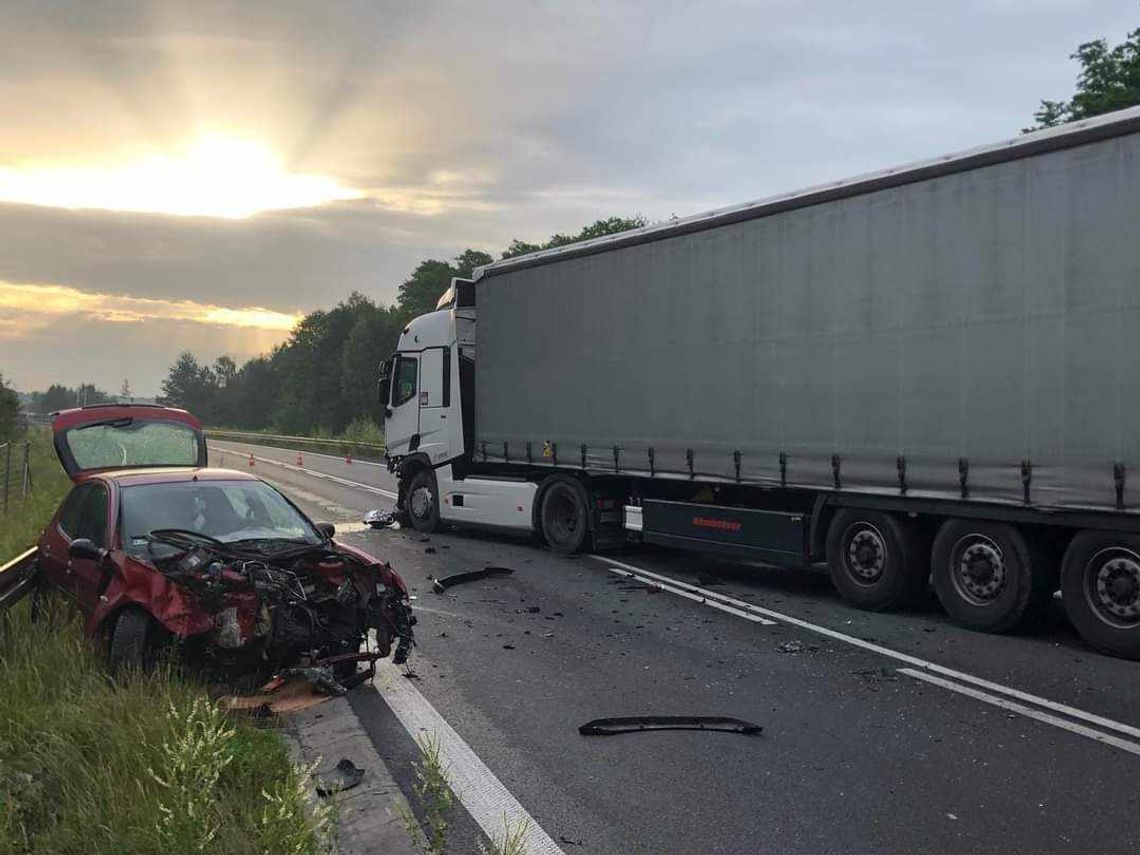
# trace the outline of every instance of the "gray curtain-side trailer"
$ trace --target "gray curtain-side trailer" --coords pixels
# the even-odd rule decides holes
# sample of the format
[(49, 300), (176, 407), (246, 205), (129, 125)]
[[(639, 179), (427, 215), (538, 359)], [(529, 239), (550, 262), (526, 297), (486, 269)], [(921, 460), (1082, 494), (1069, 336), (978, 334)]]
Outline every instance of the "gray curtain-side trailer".
[[(955, 619), (980, 629), (1005, 631), (1056, 590), (1062, 551), (1065, 607), (1085, 638), (1116, 653), (1140, 656), (1140, 286), (1140, 109), (1132, 109), (942, 158), (489, 265), (470, 283), (456, 281), (445, 307), (468, 318), (467, 403), (463, 448), (451, 461), (455, 477), (517, 478), (535, 485), (533, 523), (556, 549), (579, 549), (625, 506), (625, 523), (648, 541), (800, 565), (824, 559), (841, 594), (870, 609), (894, 606), (932, 577), (938, 596)], [(415, 473), (415, 454), (394, 454), (403, 474)]]

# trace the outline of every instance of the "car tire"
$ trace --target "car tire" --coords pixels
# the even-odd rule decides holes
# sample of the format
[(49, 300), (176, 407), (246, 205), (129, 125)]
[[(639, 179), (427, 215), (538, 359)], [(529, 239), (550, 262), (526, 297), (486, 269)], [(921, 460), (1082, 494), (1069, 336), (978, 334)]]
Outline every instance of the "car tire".
[(1054, 577), (1046, 552), (1026, 537), (1021, 531), (1005, 523), (951, 518), (943, 523), (934, 539), (931, 561), (933, 586), (940, 603), (954, 621), (968, 628), (988, 633), (1002, 633), (1011, 630), (1032, 612), (1032, 606), (1048, 598)]
[(1062, 603), (1072, 624), (1087, 643), (1102, 651), (1128, 659), (1140, 659), (1140, 536), (1098, 531), (1082, 531), (1075, 536), (1064, 553), (1061, 574)]
[(409, 483), (405, 506), (410, 524), (416, 530), (423, 533), (431, 533), (437, 529), (439, 522), (439, 499), (437, 482), (433, 469), (419, 469)]
[(147, 672), (153, 669), (158, 660), (158, 655), (161, 644), (162, 629), (149, 613), (139, 607), (128, 607), (119, 614), (112, 629), (109, 648), (109, 664), (113, 674), (131, 670)]
[(914, 599), (926, 582), (926, 564), (922, 540), (916, 527), (902, 521), (890, 514), (846, 508), (836, 511), (829, 525), (826, 542), (827, 565), (833, 585), (845, 600), (862, 609), (880, 611), (896, 608)]
[(563, 476), (556, 476), (548, 480), (541, 492), (539, 512), (539, 524), (543, 540), (552, 551), (562, 554), (575, 554), (583, 549), (589, 533), (589, 516), (588, 496), (584, 486), (578, 480)]

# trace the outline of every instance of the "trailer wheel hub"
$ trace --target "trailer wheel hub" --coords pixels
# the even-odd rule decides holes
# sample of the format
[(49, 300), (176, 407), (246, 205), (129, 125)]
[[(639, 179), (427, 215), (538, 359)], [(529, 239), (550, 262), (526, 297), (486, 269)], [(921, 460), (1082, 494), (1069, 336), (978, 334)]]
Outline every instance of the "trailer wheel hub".
[(972, 535), (959, 542), (956, 551), (959, 557), (954, 564), (954, 583), (960, 595), (968, 601), (976, 605), (986, 605), (998, 597), (1005, 584), (1007, 573), (1002, 551), (995, 542), (981, 535)]
[(1135, 624), (1140, 618), (1140, 557), (1128, 550), (1114, 549), (1097, 554), (1090, 565), (1091, 600), (1099, 613), (1114, 623)]
[(862, 523), (848, 530), (848, 568), (857, 580), (865, 584), (872, 584), (881, 577), (886, 563), (887, 550), (885, 541), (881, 533), (875, 527)]

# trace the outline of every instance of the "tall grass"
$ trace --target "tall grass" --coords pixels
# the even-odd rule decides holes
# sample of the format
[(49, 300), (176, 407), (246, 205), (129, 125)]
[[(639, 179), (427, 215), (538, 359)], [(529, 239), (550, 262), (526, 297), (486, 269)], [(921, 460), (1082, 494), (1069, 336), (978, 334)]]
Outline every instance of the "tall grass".
[[(13, 470), (10, 485), (10, 499), (7, 513), (0, 512), (0, 564), (33, 545), (57, 508), (71, 485), (53, 449), (49, 431), (35, 428), (22, 437), (13, 439)], [(20, 495), (23, 443), (26, 439), (30, 444), (30, 461), (32, 473), (32, 491), (22, 500)], [(0, 471), (4, 464), (0, 460)]]
[(200, 689), (167, 671), (110, 681), (98, 654), (83, 636), (77, 619), (51, 601), (35, 623), (25, 600), (6, 615), (0, 653), (0, 852), (99, 855), (103, 853), (294, 853), (300, 855), (324, 851), (328, 819), (324, 813), (308, 814), (303, 793), (304, 771), (292, 765), (277, 733), (224, 717)]

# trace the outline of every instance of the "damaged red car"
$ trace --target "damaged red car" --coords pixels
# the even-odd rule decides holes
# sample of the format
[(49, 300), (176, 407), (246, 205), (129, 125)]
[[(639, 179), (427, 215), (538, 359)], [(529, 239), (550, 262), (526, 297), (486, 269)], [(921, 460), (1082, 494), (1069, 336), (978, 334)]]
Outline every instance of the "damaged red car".
[(276, 488), (245, 472), (207, 468), (207, 445), (199, 421), (185, 410), (143, 405), (97, 405), (57, 413), (52, 424), (57, 455), (75, 485), (41, 537), (37, 560), (41, 579), (75, 599), (84, 613), (88, 635), (106, 637), (112, 668), (149, 665), (163, 645), (177, 644), (189, 659), (222, 676), (257, 675), (292, 667), (329, 665), (342, 681), (358, 672), (356, 665), (390, 655), (397, 664), (406, 660), (413, 642), (413, 618), (405, 583), (387, 563), (334, 540), (332, 524), (315, 524)]

